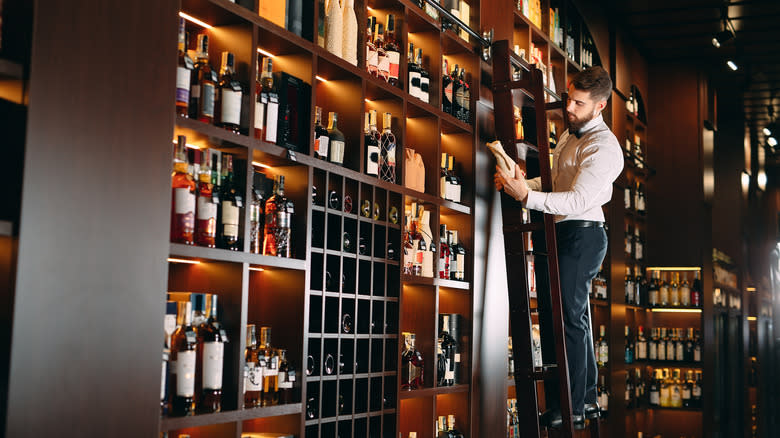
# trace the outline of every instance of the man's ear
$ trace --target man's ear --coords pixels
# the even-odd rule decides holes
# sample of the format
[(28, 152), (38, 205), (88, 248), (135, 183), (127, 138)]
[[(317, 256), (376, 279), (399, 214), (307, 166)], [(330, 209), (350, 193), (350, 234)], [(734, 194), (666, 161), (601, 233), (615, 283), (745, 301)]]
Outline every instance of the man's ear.
[(605, 100), (601, 100), (597, 105), (598, 111), (600, 112), (604, 110), (607, 104), (607, 101)]

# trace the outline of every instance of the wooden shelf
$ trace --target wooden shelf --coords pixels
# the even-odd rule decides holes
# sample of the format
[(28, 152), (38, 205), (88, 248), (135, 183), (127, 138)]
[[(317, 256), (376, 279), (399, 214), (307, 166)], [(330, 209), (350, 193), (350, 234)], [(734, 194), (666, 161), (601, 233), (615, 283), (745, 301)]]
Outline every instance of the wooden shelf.
[(468, 384), (459, 384), (451, 386), (432, 387), (408, 391), (402, 390), (399, 391), (399, 399), (401, 400), (426, 397), (432, 397), (438, 395), (458, 393), (468, 392), (470, 388)]
[(295, 414), (300, 414), (302, 411), (302, 403), (289, 404), (258, 408), (239, 410), (225, 411), (217, 413), (198, 415), (186, 417), (174, 417), (162, 418), (160, 430), (165, 431), (204, 426), (204, 425), (217, 424), (263, 418)]
[(590, 298), (590, 303), (593, 305), (601, 307), (609, 307), (610, 305), (609, 301), (601, 299)]
[(655, 368), (671, 367), (682, 368), (703, 368), (703, 362), (681, 361), (670, 361), (648, 360), (637, 360), (633, 363), (636, 364), (651, 366)]
[(450, 280), (446, 279), (436, 278), (435, 283), (441, 287), (451, 288), (452, 289), (469, 290), (471, 286), (469, 282), (461, 281)]
[(24, 68), (22, 64), (6, 59), (0, 57), (0, 79), (13, 79), (20, 80), (24, 78)]
[(702, 408), (688, 407), (689, 408), (683, 407), (666, 407), (654, 406), (650, 406), (646, 408), (654, 411), (671, 411), (694, 412), (703, 412)]
[(222, 249), (210, 248), (174, 243), (170, 243), (170, 255), (173, 257), (182, 257), (191, 259), (219, 261), (223, 262), (248, 263), (252, 265), (272, 267), (295, 270), (305, 270), (306, 266), (305, 260), (290, 258), (267, 256), (236, 251), (231, 251)]
[(402, 274), (401, 279), (402, 283), (406, 285), (412, 285), (433, 286), (436, 284), (436, 279), (431, 277), (422, 277)]

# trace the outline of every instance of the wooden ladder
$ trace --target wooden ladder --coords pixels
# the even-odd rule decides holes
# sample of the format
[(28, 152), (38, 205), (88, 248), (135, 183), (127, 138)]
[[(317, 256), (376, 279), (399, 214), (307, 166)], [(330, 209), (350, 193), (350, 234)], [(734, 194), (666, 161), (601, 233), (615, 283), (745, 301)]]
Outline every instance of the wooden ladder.
[[(529, 429), (523, 436), (541, 437), (544, 429), (540, 423), (539, 396), (536, 382), (554, 380), (558, 382), (561, 414), (563, 422), (560, 430), (564, 437), (574, 437), (574, 430), (565, 340), (554, 215), (531, 212), (529, 222), (524, 222), (520, 203), (502, 193), (502, 214), (509, 298), (511, 332), (513, 341), (514, 375), (520, 424)], [(524, 161), (531, 174), (538, 168), (543, 193), (552, 191), (547, 111), (560, 111), (566, 127), (569, 121), (565, 115), (567, 94), (563, 93), (560, 100), (546, 104), (542, 72), (534, 65), (526, 66), (517, 58), (512, 60), (508, 40), (493, 42), (493, 93), (496, 133), (506, 152), (516, 162)], [(539, 290), (540, 319), (543, 307), (551, 308), (551, 320), (541, 321), (541, 330), (552, 330), (555, 351), (554, 363), (543, 363), (543, 367), (535, 367), (533, 361), (532, 316), (528, 262), (533, 256), (536, 276), (547, 276), (549, 290)], [(523, 92), (523, 98), (533, 100), (536, 125), (536, 146), (516, 139), (513, 114), (513, 90)], [(599, 438), (599, 420), (590, 421), (591, 438)], [(534, 251), (529, 251), (525, 237), (529, 231), (532, 235)], [(513, 65), (520, 67), (522, 72), (520, 79), (513, 79)], [(543, 342), (550, 336), (541, 336)], [(544, 357), (547, 362), (554, 358)]]

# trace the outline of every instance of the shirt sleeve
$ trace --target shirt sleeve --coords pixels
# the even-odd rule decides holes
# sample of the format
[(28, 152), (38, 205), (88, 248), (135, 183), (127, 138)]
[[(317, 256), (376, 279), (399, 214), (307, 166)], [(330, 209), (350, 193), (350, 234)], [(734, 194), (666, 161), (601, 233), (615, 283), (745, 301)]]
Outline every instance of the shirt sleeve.
[(604, 144), (604, 139), (602, 138), (584, 146), (578, 154), (577, 159), (579, 163), (577, 173), (569, 190), (549, 193), (540, 192), (536, 189), (529, 191), (525, 207), (546, 213), (560, 215), (574, 215), (581, 214), (595, 207), (599, 202), (600, 194), (608, 190), (612, 191), (612, 184), (623, 169), (623, 157), (619, 145)]

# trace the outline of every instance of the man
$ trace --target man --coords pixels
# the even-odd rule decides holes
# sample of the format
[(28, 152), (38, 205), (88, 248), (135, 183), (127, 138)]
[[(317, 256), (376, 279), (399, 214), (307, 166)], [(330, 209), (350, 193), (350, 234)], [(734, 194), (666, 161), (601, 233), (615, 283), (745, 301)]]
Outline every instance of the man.
[[(584, 428), (584, 417), (597, 418), (599, 410), (597, 402), (597, 368), (589, 312), (589, 288), (591, 280), (596, 276), (606, 253), (607, 245), (602, 206), (612, 199), (612, 184), (622, 171), (624, 160), (621, 148), (615, 136), (605, 124), (601, 114), (611, 94), (612, 82), (604, 69), (597, 66), (585, 70), (575, 75), (569, 85), (569, 98), (566, 111), (570, 127), (563, 133), (553, 156), (552, 175), (553, 193), (542, 193), (540, 178), (527, 180), (518, 165), (514, 170), (514, 175), (508, 175), (497, 166), (495, 186), (523, 204), (527, 208), (555, 215), (564, 324), (574, 424), (576, 428)], [(548, 385), (545, 393), (550, 409), (543, 419), (550, 426), (558, 428), (561, 424), (557, 385)], [(543, 306), (543, 300), (549, 302), (549, 296), (540, 295), (541, 324), (551, 320), (549, 305)], [(537, 278), (538, 282), (546, 284), (548, 278)]]

